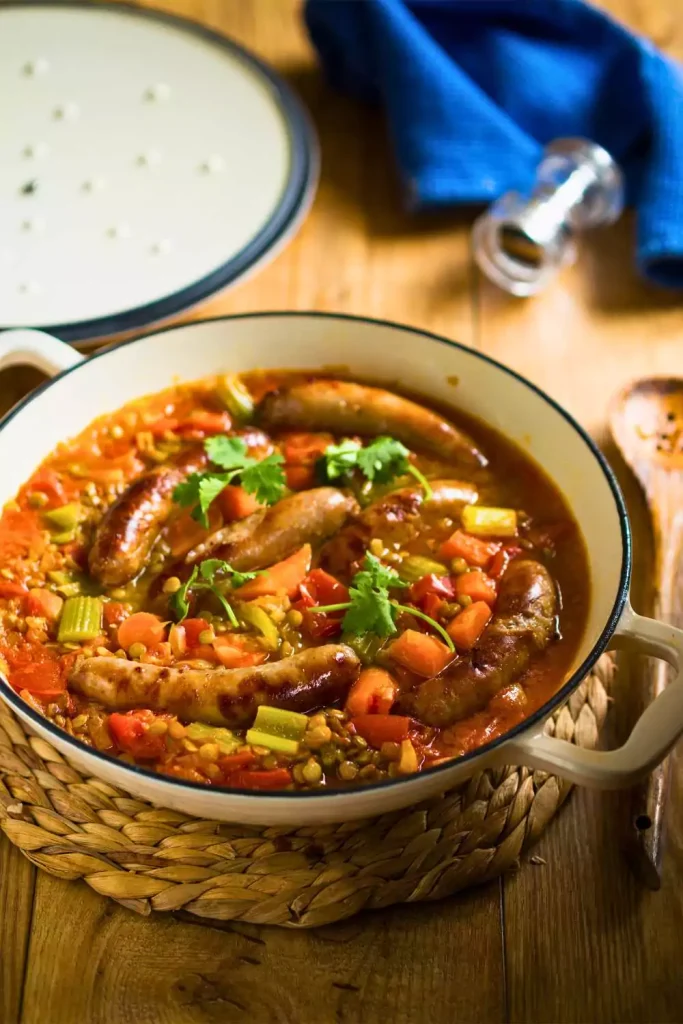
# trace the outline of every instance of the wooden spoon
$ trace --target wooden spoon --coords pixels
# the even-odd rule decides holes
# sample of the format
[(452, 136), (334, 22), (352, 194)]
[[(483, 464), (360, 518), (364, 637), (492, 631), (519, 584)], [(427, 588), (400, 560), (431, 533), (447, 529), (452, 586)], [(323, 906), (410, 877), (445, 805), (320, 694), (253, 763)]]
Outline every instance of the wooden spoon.
[[(655, 616), (676, 626), (683, 626), (683, 378), (642, 378), (627, 387), (613, 399), (610, 411), (610, 425), (615, 442), (643, 488), (652, 518), (655, 544)], [(635, 832), (631, 849), (632, 861), (642, 881), (651, 888), (658, 889), (661, 883), (660, 872), (663, 843), (664, 810), (668, 785), (669, 763), (668, 759), (652, 772), (648, 780), (633, 791), (632, 818)], [(667, 684), (667, 665), (658, 661), (652, 677), (651, 699), (655, 698)]]

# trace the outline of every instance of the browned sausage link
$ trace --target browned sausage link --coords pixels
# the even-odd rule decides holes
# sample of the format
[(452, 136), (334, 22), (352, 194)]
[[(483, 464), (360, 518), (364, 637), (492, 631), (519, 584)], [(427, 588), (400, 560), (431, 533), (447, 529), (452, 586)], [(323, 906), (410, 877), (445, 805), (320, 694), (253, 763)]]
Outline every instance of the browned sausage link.
[(401, 441), (410, 448), (468, 466), (485, 465), (487, 461), (471, 439), (442, 417), (414, 402), (382, 389), (338, 380), (318, 380), (299, 384), (266, 395), (259, 405), (258, 415), (262, 424), (270, 428), (295, 428), (301, 430), (329, 430), (337, 434), (343, 433), (375, 436), (387, 434)]
[(114, 711), (148, 708), (160, 712), (171, 712), (186, 721), (198, 720), (214, 725), (238, 727), (251, 725), (260, 704), (303, 712), (326, 706), (344, 698), (359, 672), (360, 664), (355, 652), (345, 645), (330, 644), (306, 650), (282, 660), (248, 668), (195, 668), (188, 664), (169, 668), (110, 657), (85, 658), (76, 663), (69, 679), (72, 689)]
[(297, 493), (283, 499), (270, 508), (257, 512), (243, 520), (221, 529), (188, 553), (184, 562), (191, 564), (208, 557), (218, 557), (228, 562), (235, 568), (242, 571), (270, 566), (292, 554), (306, 542), (316, 544), (331, 536), (342, 527), (349, 515), (358, 508), (354, 498), (333, 487), (321, 487)]
[(173, 507), (172, 496), (175, 487), (188, 475), (199, 470), (206, 464), (207, 458), (202, 447), (193, 447), (180, 455), (173, 464), (160, 466), (134, 480), (124, 493), (109, 508), (99, 523), (89, 555), (89, 567), (91, 575), (105, 586), (120, 586), (130, 581), (143, 569), (147, 558), (158, 535)]
[(346, 574), (352, 565), (361, 561), (372, 537), (380, 538), (388, 545), (396, 543), (403, 547), (420, 534), (426, 528), (423, 518), (432, 515), (436, 518), (459, 516), (464, 505), (476, 503), (478, 496), (477, 488), (467, 482), (455, 480), (431, 480), (432, 498), (426, 501), (423, 489), (418, 486), (410, 486), (391, 492), (368, 507), (325, 545), (321, 557), (323, 565), (332, 573)]
[(401, 699), (402, 708), (426, 724), (441, 727), (448, 726), (484, 708), (495, 694), (522, 674), (535, 654), (546, 648), (555, 634), (556, 596), (555, 586), (548, 572), (540, 563), (529, 560), (513, 561), (501, 582), (496, 613), (467, 660), (461, 660), (442, 676), (427, 680), (414, 692)]

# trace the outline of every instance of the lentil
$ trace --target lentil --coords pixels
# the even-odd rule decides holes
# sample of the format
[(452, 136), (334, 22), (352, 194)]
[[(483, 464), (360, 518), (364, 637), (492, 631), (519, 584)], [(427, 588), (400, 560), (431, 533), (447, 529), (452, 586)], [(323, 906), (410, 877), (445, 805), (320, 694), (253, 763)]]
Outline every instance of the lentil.
[(332, 735), (331, 729), (326, 725), (314, 727), (313, 729), (307, 729), (304, 741), (309, 748), (313, 750), (318, 749), (329, 743), (331, 739)]
[(210, 645), (215, 638), (215, 633), (212, 627), (209, 629), (203, 630), (199, 633), (198, 640), (201, 645)]
[(168, 733), (171, 738), (175, 740), (180, 740), (184, 738), (186, 734), (186, 727), (177, 721), (171, 721), (168, 726)]
[(340, 763), (337, 770), (338, 776), (345, 781), (350, 781), (358, 775), (359, 771), (358, 766), (351, 761), (346, 760)]
[(205, 760), (211, 762), (217, 762), (220, 754), (220, 752), (218, 744), (209, 742), (200, 746), (198, 752), (200, 757)]
[(130, 657), (137, 660), (144, 656), (147, 652), (147, 648), (144, 644), (139, 642), (134, 642), (128, 649), (128, 653)]
[(169, 724), (162, 719), (158, 719), (150, 724), (147, 731), (149, 735), (158, 736), (167, 734), (169, 730)]
[(312, 758), (304, 765), (301, 771), (304, 781), (312, 785), (317, 784), (322, 779), (322, 769), (320, 764)]
[(165, 581), (162, 589), (164, 594), (175, 594), (182, 586), (180, 579), (176, 576), (172, 576)]
[(303, 616), (302, 612), (297, 609), (291, 609), (287, 614), (287, 620), (289, 624), (295, 627), (300, 626), (303, 622)]

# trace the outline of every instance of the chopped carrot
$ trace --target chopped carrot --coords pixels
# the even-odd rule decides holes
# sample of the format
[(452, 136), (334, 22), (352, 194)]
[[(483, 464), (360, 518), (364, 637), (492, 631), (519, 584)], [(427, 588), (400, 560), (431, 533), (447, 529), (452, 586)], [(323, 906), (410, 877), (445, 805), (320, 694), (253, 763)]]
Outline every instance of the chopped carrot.
[(236, 635), (217, 636), (212, 643), (218, 661), (225, 667), (232, 668), (255, 666), (265, 661), (267, 656), (266, 652), (255, 647), (247, 638)]
[(521, 548), (515, 545), (509, 545), (503, 547), (494, 557), (488, 569), (488, 575), (495, 580), (499, 580), (505, 572), (511, 560), (518, 556), (522, 552)]
[(226, 521), (231, 522), (245, 518), (264, 506), (251, 494), (240, 486), (228, 485), (223, 490), (219, 496), (219, 505)]
[(353, 716), (368, 714), (387, 714), (395, 702), (398, 691), (397, 681), (384, 669), (372, 667), (363, 670), (349, 692), (346, 703), (346, 710)]
[(145, 612), (136, 612), (123, 621), (118, 629), (117, 637), (120, 647), (127, 649), (134, 643), (142, 643), (148, 648), (164, 641), (166, 632), (165, 625), (158, 616)]
[(199, 643), (199, 635), (204, 631), (210, 628), (208, 621), (202, 618), (188, 618), (183, 621), (182, 625), (185, 632), (186, 643), (188, 647), (196, 647)]
[(483, 601), (476, 601), (457, 615), (447, 626), (447, 632), (458, 649), (470, 650), (476, 643), (490, 619), (492, 614), (491, 608)]
[(230, 415), (226, 412), (217, 412), (201, 409), (196, 409), (191, 412), (187, 418), (178, 424), (176, 428), (178, 433), (191, 436), (198, 434), (211, 435), (227, 433), (231, 429), (232, 423)]
[(483, 601), (490, 605), (496, 602), (496, 584), (490, 577), (481, 572), (474, 571), (472, 572), (464, 573), (456, 578), (454, 583), (456, 599), (468, 595), (474, 602)]
[(404, 716), (385, 714), (363, 714), (350, 719), (356, 731), (360, 735), (373, 747), (379, 749), (384, 742), (393, 742), (400, 743), (408, 737), (411, 719)]
[(282, 440), (282, 448), (285, 461), (288, 464), (303, 466), (311, 466), (323, 455), (328, 447), (334, 443), (334, 438), (332, 434), (324, 433), (314, 433), (303, 432), (287, 434)]
[(209, 528), (204, 527), (192, 518), (190, 510), (182, 510), (171, 520), (165, 532), (165, 537), (173, 557), (178, 558), (184, 555), (192, 548), (203, 542), (211, 533), (216, 531), (222, 524), (222, 516), (217, 502), (212, 504), (208, 510)]
[(283, 789), (292, 782), (292, 776), (290, 770), (283, 768), (278, 768), (267, 771), (244, 770), (236, 772), (229, 777), (229, 786), (236, 788), (245, 788), (249, 789), (272, 790)]
[(278, 563), (254, 579), (249, 581), (236, 591), (237, 595), (240, 599), (249, 600), (257, 597), (284, 592), (291, 598), (295, 596), (301, 583), (309, 572), (311, 564), (312, 552), (310, 544), (306, 544), (288, 558)]
[(10, 682), (16, 691), (26, 690), (45, 701), (53, 700), (66, 690), (66, 678), (57, 662), (28, 663), (10, 672)]
[(250, 750), (246, 750), (238, 753), (221, 756), (219, 760), (219, 766), (227, 773), (242, 768), (253, 763), (257, 760), (257, 755)]
[(60, 616), (64, 602), (62, 597), (46, 589), (40, 588), (32, 588), (28, 593), (25, 603), (27, 613), (30, 615), (43, 617), (50, 621), (56, 621)]
[(28, 589), (24, 583), (0, 580), (0, 598), (5, 599), (10, 599), (19, 596), (23, 596), (28, 593)]
[(186, 652), (183, 660), (203, 660), (214, 664), (218, 664), (218, 659), (216, 650), (212, 644), (200, 644), (193, 647), (190, 651)]
[(453, 658), (453, 654), (445, 644), (433, 636), (409, 629), (404, 631), (398, 639), (392, 643), (388, 650), (389, 656), (400, 664), (416, 674), (428, 677), (438, 675)]
[(471, 565), (486, 569), (491, 559), (501, 547), (500, 542), (484, 541), (470, 535), (461, 530), (457, 530), (442, 544), (439, 553), (439, 557), (448, 561), (458, 557), (464, 558)]

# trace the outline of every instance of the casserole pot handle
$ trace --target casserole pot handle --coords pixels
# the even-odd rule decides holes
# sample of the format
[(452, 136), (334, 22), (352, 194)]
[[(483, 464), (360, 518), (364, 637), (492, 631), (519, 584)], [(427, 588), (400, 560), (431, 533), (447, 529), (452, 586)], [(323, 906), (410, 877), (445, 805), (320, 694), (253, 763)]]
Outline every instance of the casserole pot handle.
[(627, 606), (612, 639), (610, 647), (629, 649), (665, 660), (675, 669), (676, 675), (661, 694), (645, 709), (623, 747), (610, 751), (589, 750), (543, 734), (542, 728), (533, 735), (517, 738), (500, 748), (506, 763), (517, 763), (549, 771), (572, 782), (604, 789), (627, 787), (647, 775), (665, 756), (683, 732), (683, 631), (659, 621), (637, 615)]
[(0, 370), (16, 365), (32, 365), (51, 377), (83, 361), (84, 357), (67, 344), (46, 333), (30, 329), (14, 329), (0, 332)]

